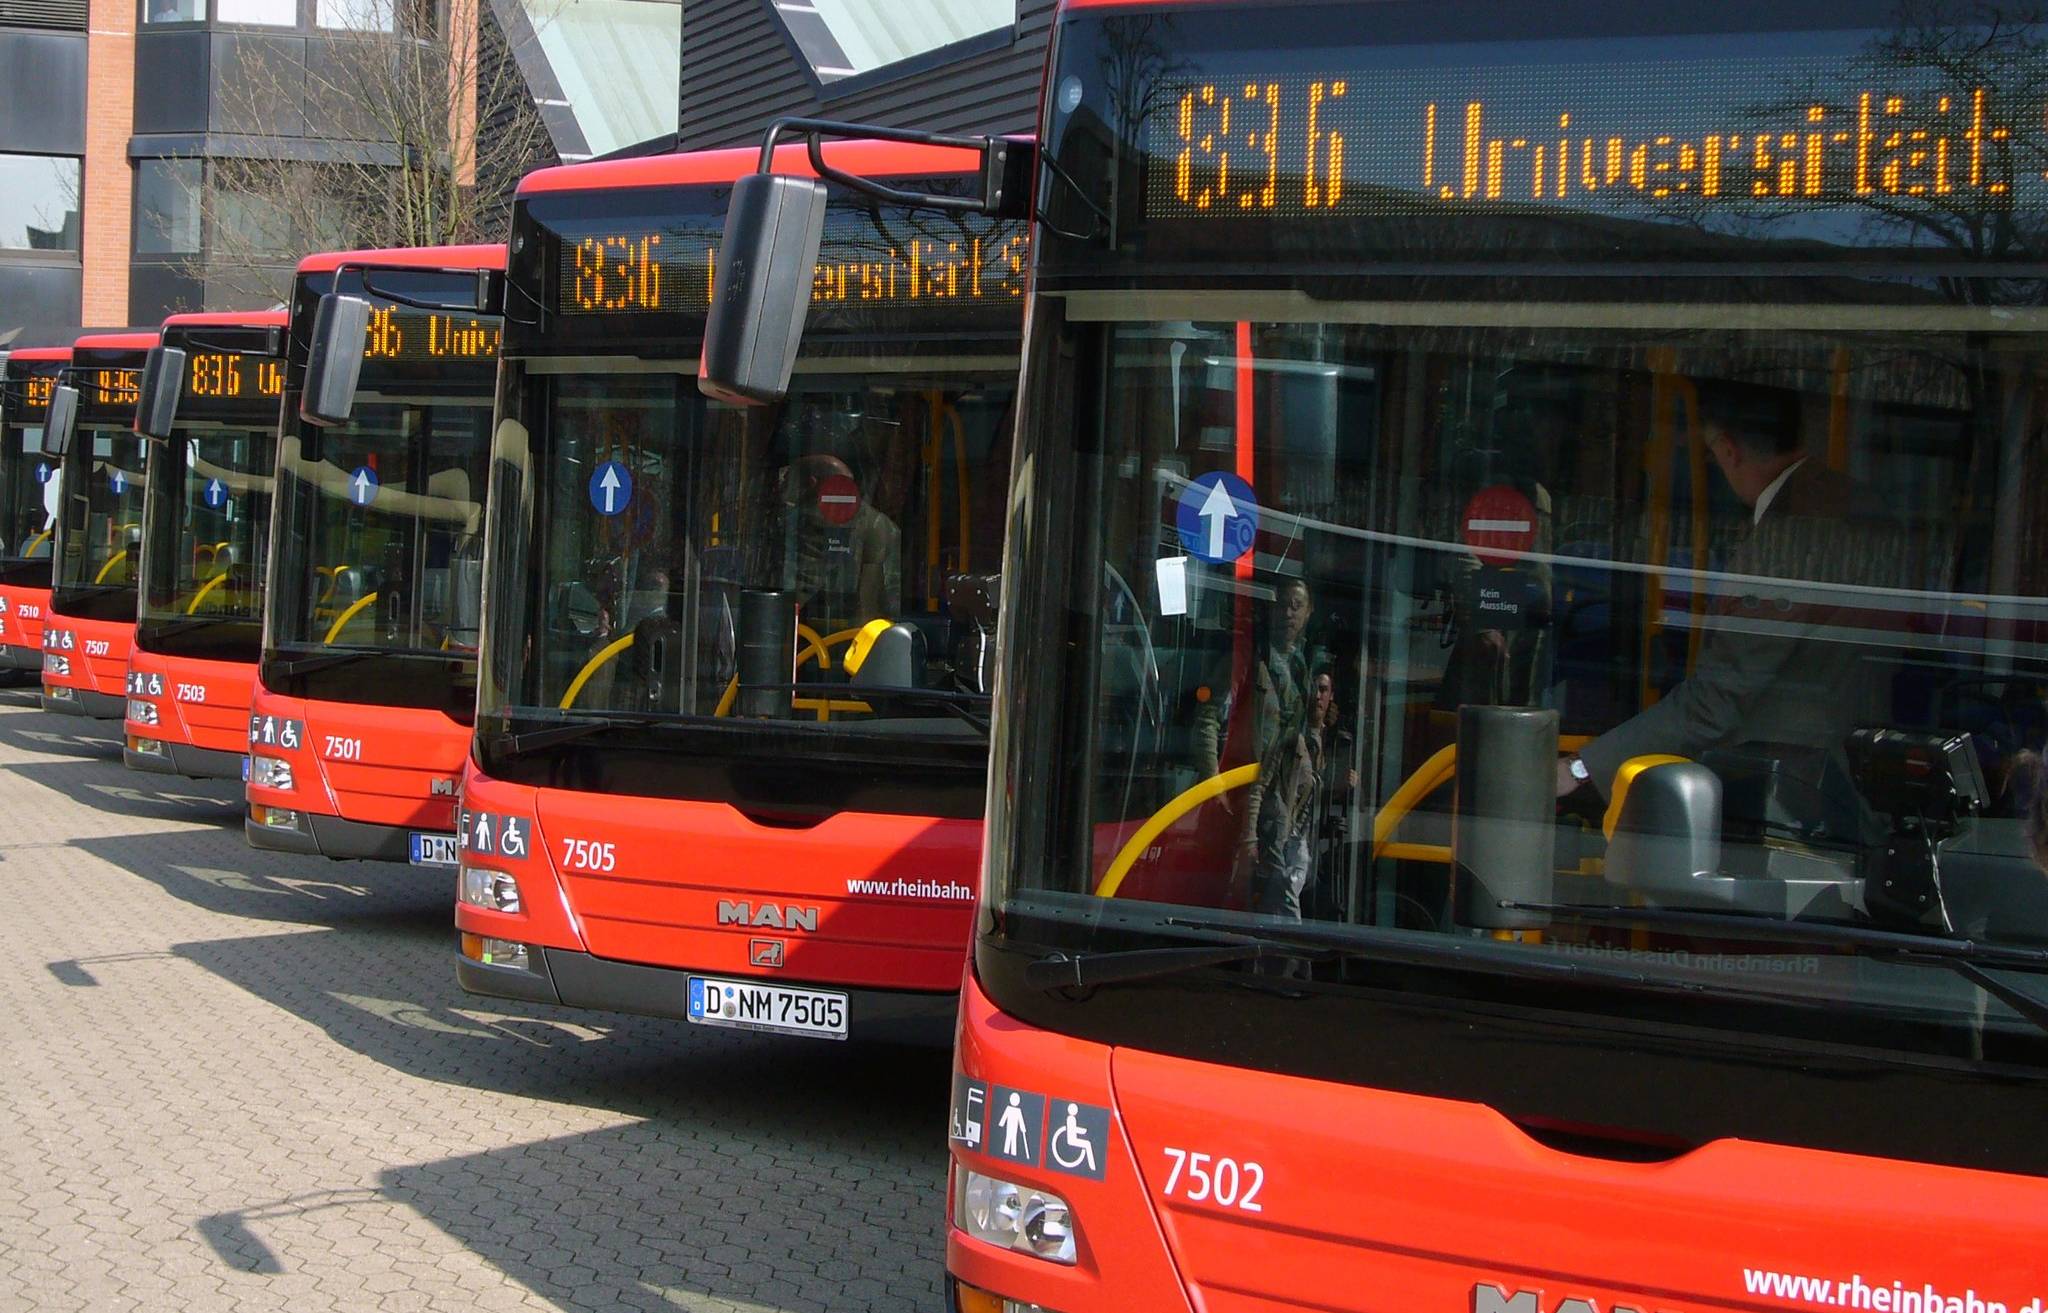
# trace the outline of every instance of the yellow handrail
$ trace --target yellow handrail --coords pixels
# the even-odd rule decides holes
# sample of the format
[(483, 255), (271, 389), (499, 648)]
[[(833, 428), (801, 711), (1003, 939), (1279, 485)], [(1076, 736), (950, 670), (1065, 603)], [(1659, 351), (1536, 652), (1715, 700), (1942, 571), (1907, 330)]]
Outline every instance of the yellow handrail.
[(104, 582), (108, 575), (113, 569), (127, 558), (129, 552), (124, 548), (106, 562), (98, 572), (93, 582), (97, 584)]
[(379, 593), (374, 591), (367, 594), (353, 603), (339, 614), (323, 639), (323, 644), (333, 644), (349, 621), (378, 598)]
[(636, 634), (629, 633), (599, 650), (582, 668), (566, 690), (558, 705), (559, 709), (570, 709), (588, 681), (601, 668), (620, 653), (634, 645)]
[(1451, 743), (1439, 749), (1405, 780), (1375, 817), (1371, 848), (1375, 857), (1399, 824), (1422, 800), (1455, 775), (1456, 765), (1456, 743)]
[(32, 554), (35, 549), (51, 537), (51, 530), (45, 529), (33, 537), (24, 549), (24, 557)]
[(220, 586), (227, 579), (228, 575), (224, 572), (215, 575), (206, 581), (193, 597), (186, 611), (186, 615), (190, 616), (195, 614), (202, 600), (211, 592)]
[(1143, 824), (1115, 856), (1094, 891), (1096, 897), (1107, 898), (1115, 896), (1124, 878), (1137, 859), (1161, 833), (1187, 813), (1204, 802), (1225, 792), (1254, 782), (1259, 777), (1259, 765), (1255, 762), (1217, 774), (1196, 784), (1170, 801)]
[(736, 699), (739, 683), (736, 673), (729, 681), (714, 711), (714, 718), (727, 717)]
[(831, 662), (825, 639), (809, 626), (799, 623), (796, 628), (798, 636), (804, 640), (805, 650), (799, 653), (795, 665), (799, 669), (807, 657), (814, 653), (821, 670), (830, 670)]

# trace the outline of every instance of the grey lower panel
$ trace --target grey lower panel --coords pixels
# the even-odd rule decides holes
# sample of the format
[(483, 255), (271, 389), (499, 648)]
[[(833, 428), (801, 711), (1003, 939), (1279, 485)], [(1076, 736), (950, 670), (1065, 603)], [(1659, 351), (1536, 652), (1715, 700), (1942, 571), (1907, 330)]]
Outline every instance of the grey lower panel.
[(123, 721), (126, 714), (126, 698), (122, 695), (110, 695), (88, 690), (77, 690), (77, 698), (84, 715), (97, 719)]
[[(245, 822), (245, 831), (251, 846), (262, 849), (320, 855), (335, 859), (358, 859), (409, 863), (411, 829), (351, 821), (335, 816), (299, 812), (302, 830), (287, 830)], [(432, 867), (434, 871), (454, 872), (452, 867)]]
[(9, 646), (0, 648), (0, 668), (28, 671), (40, 672), (42, 664), (42, 655), (39, 649), (26, 647)]
[(534, 958), (538, 966), (532, 970), (482, 964), (459, 954), (457, 958), (457, 982), (467, 993), (549, 1004), (562, 1002), (548, 973), (545, 955)]
[(88, 714), (78, 699), (77, 690), (69, 690), (70, 696), (54, 699), (46, 686), (40, 695), (41, 709), (50, 713), (78, 717), (83, 717)]
[(140, 772), (167, 775), (174, 775), (179, 773), (170, 758), (163, 754), (143, 754), (124, 744), (123, 753), (123, 763), (126, 768)]
[(173, 743), (169, 745), (171, 770), (177, 774), (188, 778), (243, 779), (244, 754), (200, 747), (194, 745)]
[[(542, 947), (539, 956), (563, 1005), (687, 1020), (687, 979), (692, 971), (602, 959), (583, 952)], [(958, 1002), (957, 994), (852, 989), (806, 981), (763, 978), (761, 983), (834, 990), (848, 994), (849, 1027), (855, 1034), (886, 1026), (890, 1037), (921, 1042), (950, 1043)]]

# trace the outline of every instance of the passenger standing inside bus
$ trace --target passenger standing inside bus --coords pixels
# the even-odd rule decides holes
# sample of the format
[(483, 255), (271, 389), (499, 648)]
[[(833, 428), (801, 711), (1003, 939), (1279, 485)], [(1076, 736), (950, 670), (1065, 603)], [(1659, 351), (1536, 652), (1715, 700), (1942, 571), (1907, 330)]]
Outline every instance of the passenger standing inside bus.
[(900, 529), (864, 497), (845, 462), (830, 454), (814, 453), (797, 458), (784, 472), (783, 487), (790, 531), (782, 576), (807, 623), (856, 626), (877, 618), (894, 618), (899, 611), (902, 586)]
[[(1841, 752), (1841, 741), (1860, 711), (1856, 676), (1862, 650), (1837, 629), (1841, 597), (1776, 592), (1759, 579), (1849, 584), (1875, 554), (1864, 549), (1878, 523), (1858, 485), (1809, 455), (1801, 445), (1799, 397), (1783, 389), (1705, 379), (1697, 384), (1698, 414), (1708, 452), (1739, 499), (1751, 510), (1749, 531), (1733, 553), (1704, 643), (1693, 671), (1658, 702), (1594, 739), (1556, 767), (1556, 794), (1561, 798), (1588, 784), (1607, 797), (1618, 768), (1636, 756), (1664, 752), (1694, 758), (1709, 750), (1756, 742), (1791, 748), (1809, 759), (1808, 783), (1820, 794), (1819, 760)], [(1821, 807), (1841, 824), (1838, 805)]]

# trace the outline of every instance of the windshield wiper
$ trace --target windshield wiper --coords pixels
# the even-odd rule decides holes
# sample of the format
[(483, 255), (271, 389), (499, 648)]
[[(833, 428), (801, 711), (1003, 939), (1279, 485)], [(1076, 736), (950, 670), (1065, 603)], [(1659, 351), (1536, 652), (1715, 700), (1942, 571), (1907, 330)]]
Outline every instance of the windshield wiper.
[(1068, 956), (1060, 954), (1026, 963), (1022, 977), (1027, 986), (1043, 990), (1082, 988), (1160, 978), (1270, 956), (1285, 956), (1256, 941), (1239, 940), (1218, 945), (1121, 950)]
[(947, 690), (897, 686), (861, 686), (852, 684), (801, 682), (789, 686), (797, 696), (838, 698), (845, 700), (889, 700), (915, 705), (921, 704), (938, 708), (956, 716), (985, 735), (991, 733), (991, 720), (985, 716), (976, 714), (976, 708), (992, 707), (992, 696)]
[(302, 657), (274, 659), (270, 664), (270, 669), (280, 676), (292, 676), (335, 667), (381, 653), (382, 649), (352, 649)]
[(1986, 967), (2034, 973), (2048, 972), (2048, 951), (1984, 944), (1973, 940), (1940, 938), (1840, 923), (1787, 921), (1755, 913), (1748, 914), (1675, 909), (1634, 908), (1616, 905), (1557, 903), (1525, 903), (1503, 900), (1500, 907), (1603, 926), (1630, 926), (1701, 932), (1808, 947), (1838, 947), (1879, 960), (1941, 967), (1952, 971), (2003, 1002), (2044, 1031), (2048, 1031), (2048, 1002), (2015, 988), (1989, 974)]
[(519, 733), (508, 734), (501, 741), (505, 750), (515, 756), (575, 741), (614, 728), (644, 728), (674, 723), (670, 718), (646, 714), (606, 714)]

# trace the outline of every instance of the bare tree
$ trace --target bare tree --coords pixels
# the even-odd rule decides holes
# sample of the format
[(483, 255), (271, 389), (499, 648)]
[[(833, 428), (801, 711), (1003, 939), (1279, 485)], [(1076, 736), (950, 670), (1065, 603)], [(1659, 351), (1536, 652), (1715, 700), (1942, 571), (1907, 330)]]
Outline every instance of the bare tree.
[[(272, 60), (245, 53), (219, 104), (229, 140), (248, 143), (248, 154), (207, 158), (190, 199), (203, 223), (204, 253), (187, 261), (187, 272), (206, 282), (216, 300), (222, 292), (245, 303), (284, 298), (296, 258), (312, 250), (446, 244), (503, 240), (512, 190), (521, 174), (553, 159), (552, 145), (523, 78), (482, 0), (354, 0), (322, 0), (322, 34), (308, 45), (306, 57)], [(268, 135), (303, 116), (307, 129), (303, 138)]]

